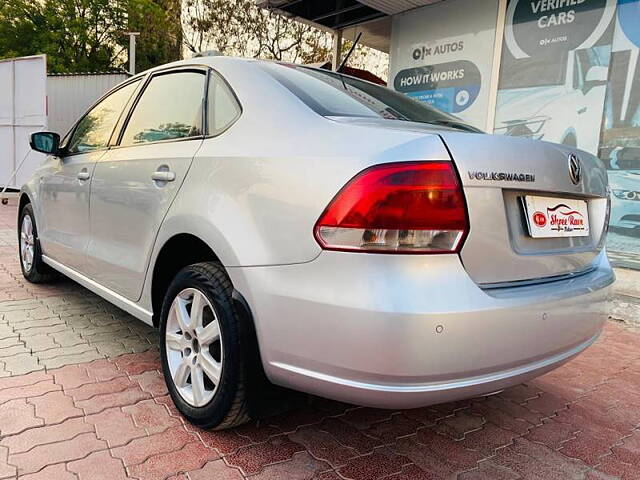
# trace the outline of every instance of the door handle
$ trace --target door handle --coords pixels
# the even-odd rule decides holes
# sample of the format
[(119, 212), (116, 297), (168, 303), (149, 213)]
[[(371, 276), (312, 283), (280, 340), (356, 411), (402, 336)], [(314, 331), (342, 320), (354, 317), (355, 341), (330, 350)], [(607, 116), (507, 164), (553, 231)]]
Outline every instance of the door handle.
[(586, 112), (587, 111), (587, 107), (582, 107), (584, 108), (580, 108), (577, 112), (578, 114), (582, 114)]
[(83, 170), (79, 172), (77, 176), (78, 180), (83, 181), (89, 180), (91, 176), (89, 172), (87, 170), (83, 169)]
[(174, 172), (170, 171), (159, 170), (154, 172), (151, 176), (152, 180), (159, 182), (170, 182), (174, 181), (176, 177)]

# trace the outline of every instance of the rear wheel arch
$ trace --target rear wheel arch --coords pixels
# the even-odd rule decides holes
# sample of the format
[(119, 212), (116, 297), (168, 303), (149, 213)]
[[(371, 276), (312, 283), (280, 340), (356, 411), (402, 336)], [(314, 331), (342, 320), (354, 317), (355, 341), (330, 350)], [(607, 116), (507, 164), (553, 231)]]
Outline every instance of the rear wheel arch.
[[(290, 391), (274, 385), (269, 382), (264, 371), (251, 307), (241, 293), (232, 286), (231, 300), (239, 325), (240, 339), (243, 351), (247, 394), (247, 412), (251, 418), (260, 418), (284, 411), (293, 404), (301, 401), (298, 395), (292, 395)], [(196, 235), (184, 233), (175, 235), (165, 242), (158, 254), (154, 263), (151, 287), (154, 326), (159, 327), (164, 299), (170, 284), (176, 276), (186, 266), (205, 262), (221, 264), (218, 256), (210, 246)]]
[[(250, 420), (246, 387), (245, 354), (240, 336), (240, 323), (233, 303), (231, 282), (222, 265), (216, 262), (200, 262), (181, 269), (172, 281), (163, 303), (160, 325), (160, 349), (163, 372), (170, 394), (178, 410), (192, 423), (202, 428), (223, 429), (239, 425)], [(177, 302), (183, 306), (176, 309), (183, 313), (170, 314)], [(192, 309), (196, 302), (196, 298), (200, 298), (198, 311)]]
[(166, 241), (160, 250), (154, 262), (151, 284), (151, 295), (153, 314), (153, 322), (156, 328), (159, 324), (160, 314), (165, 294), (172, 280), (181, 269), (189, 265), (204, 262), (220, 262), (218, 257), (211, 247), (197, 236), (185, 233), (175, 235)]

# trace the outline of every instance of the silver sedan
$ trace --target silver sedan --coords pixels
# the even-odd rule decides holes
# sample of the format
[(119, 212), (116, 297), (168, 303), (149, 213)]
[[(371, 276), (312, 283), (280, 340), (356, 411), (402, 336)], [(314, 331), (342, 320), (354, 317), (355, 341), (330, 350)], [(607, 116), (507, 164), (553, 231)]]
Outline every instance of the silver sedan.
[(194, 424), (208, 428), (228, 428), (261, 414), (266, 399), (276, 397), (286, 387), (343, 401), (383, 408), (416, 407), (494, 392), (557, 368), (593, 343), (602, 330), (613, 275), (604, 248), (609, 211), (607, 175), (597, 157), (568, 147), (520, 138), (487, 135), (454, 117), (385, 88), (337, 73), (300, 66), (214, 56), (178, 62), (135, 75), (100, 99), (63, 138), (51, 131), (33, 134), (32, 147), (48, 156), (21, 193), (19, 223), (21, 266), (28, 281), (45, 282), (63, 273), (159, 330), (162, 365), (170, 393), (178, 409)]

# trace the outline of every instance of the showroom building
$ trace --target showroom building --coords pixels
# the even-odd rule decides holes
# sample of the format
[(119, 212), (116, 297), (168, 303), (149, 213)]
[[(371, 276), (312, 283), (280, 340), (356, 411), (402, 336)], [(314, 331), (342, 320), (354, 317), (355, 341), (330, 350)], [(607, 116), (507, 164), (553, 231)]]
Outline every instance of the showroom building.
[(259, 5), (332, 32), (334, 36), (334, 65), (339, 65), (342, 39), (353, 40), (359, 35), (361, 44), (389, 53), (389, 87), (454, 114), (484, 131), (500, 134), (526, 137), (574, 146), (599, 156), (608, 169), (612, 196), (611, 231), (607, 247), (618, 264), (640, 267), (640, 36), (640, 0), (256, 0)]

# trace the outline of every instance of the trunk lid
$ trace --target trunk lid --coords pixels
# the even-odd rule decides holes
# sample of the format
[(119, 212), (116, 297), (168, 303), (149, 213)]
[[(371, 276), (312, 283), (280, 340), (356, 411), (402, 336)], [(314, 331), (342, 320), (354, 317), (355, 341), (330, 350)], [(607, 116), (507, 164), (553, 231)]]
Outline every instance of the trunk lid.
[[(440, 133), (458, 169), (465, 193), (470, 223), (470, 232), (461, 252), (461, 258), (467, 271), (476, 283), (489, 287), (512, 282), (526, 281), (577, 273), (587, 270), (604, 246), (608, 209), (608, 188), (606, 171), (600, 161), (594, 156), (571, 147), (515, 137), (449, 132)], [(576, 237), (532, 238), (529, 234), (523, 202), (525, 195), (531, 195), (557, 198), (559, 204), (563, 200), (585, 200), (587, 204), (590, 231), (588, 236)], [(581, 165), (579, 182), (574, 183), (570, 174), (569, 157), (573, 153)]]
[[(457, 130), (418, 123), (379, 119), (343, 118), (332, 117), (333, 120), (355, 125), (440, 135), (459, 172), (467, 204), (470, 230), (460, 255), (465, 268), (472, 279), (483, 287), (489, 288), (574, 274), (588, 270), (604, 246), (608, 212), (608, 187), (606, 169), (595, 156), (571, 147), (522, 138), (461, 132)], [(590, 235), (582, 237), (533, 238), (529, 235), (523, 203), (525, 195), (587, 201)], [(581, 166), (581, 177), (576, 185), (572, 181), (569, 172), (569, 154), (576, 154)]]

